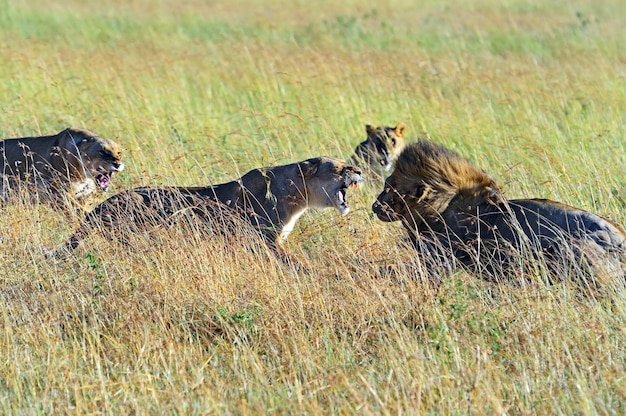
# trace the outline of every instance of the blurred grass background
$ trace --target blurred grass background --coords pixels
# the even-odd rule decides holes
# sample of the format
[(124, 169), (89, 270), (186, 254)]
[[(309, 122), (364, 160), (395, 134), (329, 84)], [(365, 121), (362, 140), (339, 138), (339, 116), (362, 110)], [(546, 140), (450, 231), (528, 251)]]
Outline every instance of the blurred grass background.
[[(111, 192), (151, 184), (201, 185), (231, 180), (255, 167), (288, 163), (322, 154), (347, 159), (364, 136), (364, 124), (406, 124), (408, 141), (424, 136), (451, 147), (489, 172), (511, 198), (540, 196), (556, 199), (626, 223), (626, 140), (626, 3), (619, 1), (420, 1), (270, 1), (65, 1), (0, 1), (0, 137), (53, 134), (68, 126), (85, 127), (122, 144), (128, 168), (112, 183)], [(270, 256), (236, 249), (236, 243), (172, 231), (147, 242), (139, 235), (133, 250), (94, 237), (68, 262), (46, 262), (39, 247), (60, 244), (75, 224), (44, 206), (5, 206), (0, 221), (0, 357), (0, 409), (5, 413), (240, 413), (306, 413), (621, 414), (626, 412), (624, 296), (608, 300), (583, 297), (570, 285), (519, 287), (487, 284), (460, 273), (447, 280), (437, 297), (403, 267), (414, 262), (396, 227), (378, 222), (369, 211), (379, 185), (372, 182), (352, 195), (353, 213), (342, 219), (333, 212), (312, 213), (299, 221), (286, 247), (315, 270), (297, 273), (285, 269)], [(395, 277), (378, 274), (380, 266), (401, 270)]]

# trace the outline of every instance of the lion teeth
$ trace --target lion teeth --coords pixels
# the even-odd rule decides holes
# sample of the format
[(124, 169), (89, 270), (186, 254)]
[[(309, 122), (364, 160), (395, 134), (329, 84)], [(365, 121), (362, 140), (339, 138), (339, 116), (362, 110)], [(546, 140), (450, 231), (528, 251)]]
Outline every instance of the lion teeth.
[(111, 179), (111, 175), (107, 173), (102, 173), (96, 177), (96, 180), (98, 184), (101, 188), (102, 189), (106, 191), (108, 188), (110, 184)]
[(337, 198), (340, 206), (346, 207), (350, 205), (349, 204), (346, 197), (346, 193), (345, 189), (342, 189), (337, 192)]

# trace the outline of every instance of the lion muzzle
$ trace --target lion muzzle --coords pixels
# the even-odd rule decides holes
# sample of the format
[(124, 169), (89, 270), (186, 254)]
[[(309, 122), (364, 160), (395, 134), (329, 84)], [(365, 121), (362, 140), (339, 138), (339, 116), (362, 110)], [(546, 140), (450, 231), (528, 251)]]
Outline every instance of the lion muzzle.
[(378, 198), (372, 205), (372, 211), (377, 215), (378, 219), (384, 222), (394, 222), (400, 220), (395, 212), (387, 203), (381, 202)]
[(361, 171), (353, 167), (349, 172), (344, 172), (344, 185), (339, 188), (337, 192), (336, 197), (337, 208), (342, 216), (347, 215), (350, 210), (350, 205), (347, 198), (347, 189), (353, 187), (357, 187), (362, 181), (362, 176)]

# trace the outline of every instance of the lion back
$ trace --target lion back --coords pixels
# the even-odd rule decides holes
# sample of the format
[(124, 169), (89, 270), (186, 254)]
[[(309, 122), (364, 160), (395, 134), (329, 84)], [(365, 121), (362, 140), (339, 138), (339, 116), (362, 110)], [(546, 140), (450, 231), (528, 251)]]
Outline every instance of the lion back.
[(626, 275), (626, 233), (621, 226), (609, 220), (584, 210), (546, 199), (510, 200), (509, 202), (522, 228), (530, 228), (524, 231), (532, 237), (538, 237), (544, 249), (559, 257), (567, 256), (568, 252), (574, 254), (574, 258), (584, 259), (586, 264), (590, 265), (597, 273), (618, 277), (622, 282)]
[(50, 152), (56, 141), (55, 136), (47, 136), (43, 137), (38, 137), (7, 139), (0, 143), (0, 155), (2, 155), (2, 175), (18, 176), (23, 180), (27, 179), (35, 170), (43, 174), (47, 173), (45, 167), (49, 167)]
[(555, 229), (565, 232), (576, 239), (590, 240), (607, 250), (626, 250), (626, 233), (622, 227), (611, 221), (590, 212), (561, 203), (545, 199), (531, 199), (527, 200), (511, 200), (510, 205), (523, 209), (522, 217), (527, 217), (529, 211), (537, 216), (536, 223), (540, 225), (539, 233), (545, 233)]

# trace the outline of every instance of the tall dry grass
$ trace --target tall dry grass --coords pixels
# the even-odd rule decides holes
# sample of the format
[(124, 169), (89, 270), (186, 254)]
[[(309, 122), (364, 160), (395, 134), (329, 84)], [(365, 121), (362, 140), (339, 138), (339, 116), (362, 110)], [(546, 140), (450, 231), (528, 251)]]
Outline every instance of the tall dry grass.
[[(604, 299), (582, 295), (574, 284), (515, 286), (485, 283), (462, 273), (453, 274), (435, 294), (414, 270), (420, 268), (397, 226), (380, 223), (369, 211), (380, 184), (374, 181), (352, 194), (353, 213), (342, 219), (333, 211), (310, 213), (299, 222), (285, 248), (310, 268), (292, 271), (262, 249), (241, 249), (257, 243), (246, 235), (225, 239), (182, 230), (158, 231), (149, 239), (137, 234), (129, 247), (93, 236), (67, 261), (46, 261), (40, 248), (59, 245), (77, 224), (44, 205), (20, 204), (3, 206), (0, 221), (0, 408), (3, 413), (185, 413), (520, 414), (621, 414), (626, 412), (625, 304), (622, 292)], [(32, 0), (0, 3), (0, 47), (1, 137), (55, 133), (68, 126), (85, 126), (122, 144), (128, 168), (113, 183), (112, 192), (139, 185), (216, 183), (232, 179), (255, 167), (290, 162), (322, 154), (346, 158), (364, 135), (364, 124), (406, 123), (408, 138), (427, 137), (450, 146), (482, 167), (501, 183), (509, 197), (545, 196), (576, 205), (625, 223), (625, 37), (622, 2), (502, 2), (484, 1), (424, 2), (420, 7), (403, 0), (388, 2), (205, 2), (201, 1), (63, 2)]]

